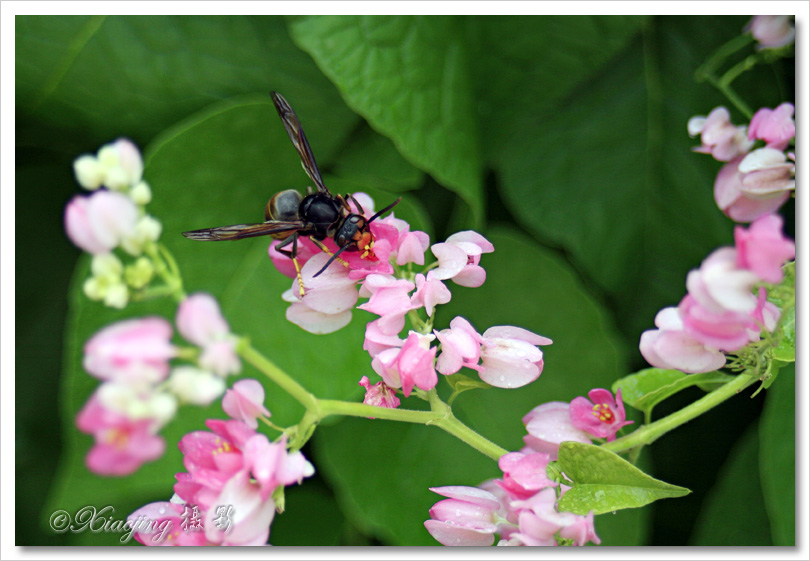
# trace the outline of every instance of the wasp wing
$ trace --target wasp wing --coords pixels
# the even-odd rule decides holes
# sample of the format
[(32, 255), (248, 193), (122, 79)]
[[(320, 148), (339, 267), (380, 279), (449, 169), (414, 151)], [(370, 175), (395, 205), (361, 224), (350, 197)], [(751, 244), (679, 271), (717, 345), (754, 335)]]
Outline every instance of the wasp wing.
[(330, 193), (324, 184), (313, 154), (309, 145), (302, 127), (298, 118), (284, 97), (276, 92), (271, 92), (272, 99), (289, 137), (300, 156), (305, 171), (320, 192)]
[(183, 232), (182, 235), (192, 240), (209, 241), (214, 241), (235, 240), (259, 236), (281, 234), (287, 232), (294, 232), (304, 228), (304, 223), (301, 221), (269, 221), (262, 223), (233, 225)]

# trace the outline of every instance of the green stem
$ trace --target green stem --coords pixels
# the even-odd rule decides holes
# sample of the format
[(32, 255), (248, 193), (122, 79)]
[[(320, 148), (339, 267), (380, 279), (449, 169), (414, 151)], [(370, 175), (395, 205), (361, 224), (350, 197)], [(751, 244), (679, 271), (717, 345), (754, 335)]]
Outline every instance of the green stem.
[(700, 82), (706, 80), (710, 75), (714, 75), (716, 71), (730, 55), (745, 47), (753, 41), (753, 37), (748, 33), (736, 36), (722, 46), (695, 71), (695, 79)]
[(650, 444), (668, 432), (699, 416), (740, 392), (757, 381), (757, 378), (741, 374), (716, 390), (678, 411), (650, 424), (645, 425), (628, 435), (602, 445), (605, 449), (618, 453), (625, 452), (635, 447)]
[(259, 352), (252, 347), (247, 339), (241, 338), (236, 347), (236, 351), (243, 359), (256, 368), (284, 390), (300, 403), (310, 412), (320, 416), (320, 407), (318, 399), (291, 377)]

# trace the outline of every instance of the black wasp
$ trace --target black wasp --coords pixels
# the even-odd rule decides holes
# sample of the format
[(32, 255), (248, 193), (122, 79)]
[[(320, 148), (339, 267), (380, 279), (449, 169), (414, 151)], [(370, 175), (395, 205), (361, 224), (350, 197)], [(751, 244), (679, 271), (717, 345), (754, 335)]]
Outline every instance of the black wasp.
[[(287, 101), (279, 93), (271, 92), (272, 99), (284, 126), (301, 159), (305, 171), (318, 190), (313, 193), (311, 187), (307, 188), (307, 196), (303, 197), (296, 189), (284, 190), (271, 197), (265, 208), (265, 222), (233, 225), (183, 232), (184, 237), (194, 240), (212, 241), (233, 240), (268, 235), (283, 241), (276, 246), (276, 250), (292, 259), (295, 267), (301, 296), (305, 293), (297, 256), (299, 236), (306, 236), (322, 250), (332, 257), (315, 276), (319, 276), (335, 259), (348, 266), (338, 255), (344, 251), (362, 251), (361, 257), (370, 260), (377, 259), (373, 252), (374, 238), (368, 227), (370, 223), (399, 203), (400, 198), (367, 220), (363, 215), (354, 213), (347, 202), (352, 201), (361, 210), (360, 204), (350, 193), (345, 196), (333, 195), (325, 185), (299, 120)], [(333, 238), (339, 249), (333, 255), (321, 241), (328, 237)]]

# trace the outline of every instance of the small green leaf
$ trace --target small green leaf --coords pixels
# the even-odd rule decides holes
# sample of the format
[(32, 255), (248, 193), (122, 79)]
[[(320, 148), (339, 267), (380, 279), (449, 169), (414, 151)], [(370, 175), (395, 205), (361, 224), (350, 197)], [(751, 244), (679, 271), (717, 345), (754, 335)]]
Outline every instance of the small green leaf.
[(564, 442), (560, 445), (558, 462), (565, 475), (574, 482), (574, 486), (563, 495), (559, 501), (559, 510), (584, 515), (591, 511), (598, 514), (629, 508), (638, 508), (659, 499), (681, 497), (691, 493), (688, 489), (663, 482), (648, 475), (619, 456), (595, 445), (572, 442)]
[(773, 355), (775, 359), (785, 362), (795, 362), (795, 306), (792, 306), (783, 312), (783, 317), (781, 322), (782, 332), (782, 337), (777, 345), (773, 348)]
[(697, 385), (706, 392), (711, 391), (733, 379), (734, 377), (716, 371), (712, 372), (688, 375), (680, 371), (655, 368), (649, 368), (623, 378), (615, 382), (611, 389), (615, 392), (620, 388), (622, 392), (623, 402), (648, 415), (656, 405), (667, 398), (690, 386)]

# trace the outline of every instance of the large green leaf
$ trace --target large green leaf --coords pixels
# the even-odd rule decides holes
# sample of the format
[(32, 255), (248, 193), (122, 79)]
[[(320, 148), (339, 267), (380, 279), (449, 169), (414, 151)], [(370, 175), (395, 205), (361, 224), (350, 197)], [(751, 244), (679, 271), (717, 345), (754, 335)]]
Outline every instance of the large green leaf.
[(463, 20), (456, 17), (440, 16), (307, 16), (290, 19), (291, 35), (298, 45), (312, 55), (317, 64), (338, 88), (349, 106), (365, 118), (373, 128), (391, 139), (401, 154), (416, 166), (431, 174), (441, 183), (458, 194), (473, 211), (473, 223), (480, 223), (483, 208), (482, 180), (474, 102), (468, 66)]
[[(16, 16), (15, 90), (18, 109), (55, 128), (80, 130), (100, 143), (122, 134), (144, 143), (166, 127), (214, 102), (245, 93), (268, 93), (271, 89), (282, 92), (298, 112), (319, 116), (306, 121), (307, 133), (323, 140), (332, 131), (340, 131), (354, 117), (341, 102), (334, 87), (321, 74), (308, 56), (292, 44), (282, 17), (252, 16), (32, 16)], [(22, 130), (22, 140), (59, 146), (76, 141), (76, 135), (53, 135), (29, 138), (37, 129)], [(323, 131), (321, 135), (312, 135), (312, 131)], [(86, 151), (96, 146), (82, 146)]]
[(787, 366), (780, 371), (778, 380), (767, 391), (765, 408), (759, 423), (759, 475), (762, 486), (762, 492), (770, 523), (772, 540), (775, 545), (794, 546), (796, 542), (795, 529), (796, 489), (795, 422), (795, 390), (796, 386), (795, 367)]
[(585, 276), (605, 292), (622, 319), (622, 331), (634, 340), (642, 330), (652, 326), (653, 316), (663, 305), (675, 305), (683, 295), (686, 273), (718, 246), (732, 242), (732, 227), (713, 202), (712, 185), (720, 164), (709, 157), (690, 152), (696, 142), (685, 133), (689, 116), (706, 113), (725, 101), (708, 85), (694, 83), (693, 72), (721, 43), (740, 33), (744, 18), (655, 18), (623, 52), (551, 105), (541, 97), (509, 131), (495, 156), (504, 202), (520, 224), (539, 239), (561, 245)]
[(558, 460), (560, 470), (575, 484), (559, 499), (559, 510), (585, 515), (592, 511), (597, 515), (624, 509), (641, 507), (660, 499), (682, 497), (689, 493), (688, 489), (663, 482), (652, 477), (616, 454), (595, 445), (576, 442), (563, 442), (560, 446)]
[(768, 519), (758, 481), (757, 459), (759, 454), (756, 430), (753, 425), (739, 439), (719, 473), (715, 484), (704, 500), (690, 540), (690, 545), (703, 546), (757, 546), (772, 545), (771, 539), (768, 529)]
[[(535, 406), (551, 400), (568, 400), (595, 387), (607, 387), (624, 368), (617, 349), (616, 337), (604, 312), (583, 290), (565, 263), (510, 229), (498, 229), (486, 234), (495, 246), (495, 252), (481, 257), (489, 276), (483, 286), (474, 290), (448, 283), (454, 296), (450, 304), (437, 309), (436, 329), (445, 328), (454, 315), (463, 315), (481, 332), (494, 325), (518, 325), (554, 339), (554, 343), (544, 348), (545, 369), (539, 380), (523, 388), (512, 390), (493, 389), (464, 392), (452, 405), (458, 416), (486, 437), (510, 450), (520, 450), (525, 429), (520, 418)], [(317, 466), (336, 490), (351, 522), (385, 542), (398, 545), (436, 545), (421, 523), (439, 497), (427, 491), (428, 487), (446, 485), (475, 485), (500, 474), (496, 463), (436, 428), (348, 418), (335, 426), (321, 428), (316, 432)], [(603, 526), (597, 518), (597, 530), (606, 544), (643, 544), (648, 513), (638, 509), (612, 516)], [(440, 394), (449, 390), (440, 380)], [(402, 404), (411, 407), (411, 399)]]

